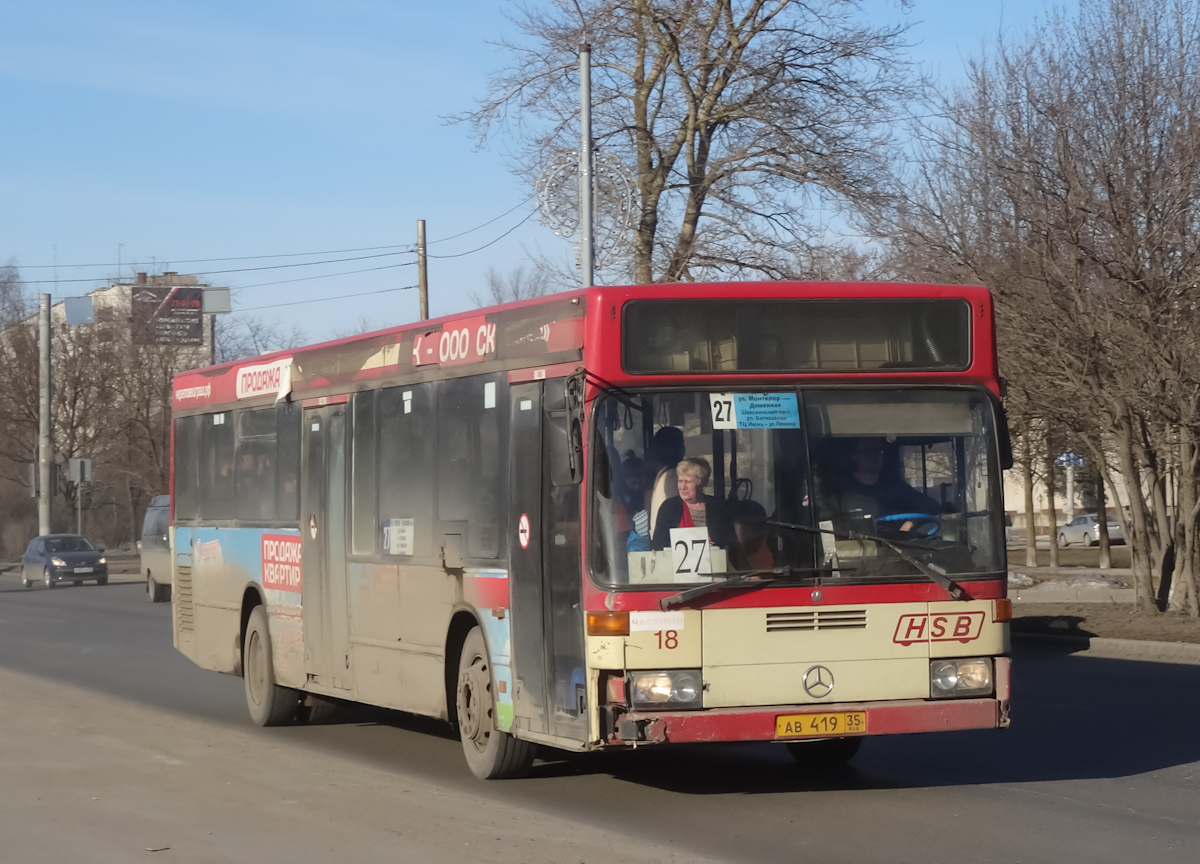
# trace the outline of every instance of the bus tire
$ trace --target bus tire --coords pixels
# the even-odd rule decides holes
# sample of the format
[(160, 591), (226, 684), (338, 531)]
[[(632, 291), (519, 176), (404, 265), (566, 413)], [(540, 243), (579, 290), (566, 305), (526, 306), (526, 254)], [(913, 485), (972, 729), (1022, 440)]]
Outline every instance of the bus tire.
[(507, 779), (525, 776), (531, 767), (536, 746), (497, 729), (495, 725), (495, 686), (490, 666), (490, 660), (480, 628), (476, 626), (469, 631), (463, 644), (460, 656), (456, 698), (458, 728), (466, 760), (473, 774), (480, 779)]
[(863, 737), (838, 738), (791, 742), (786, 745), (793, 758), (801, 765), (812, 768), (826, 768), (843, 764), (854, 758), (861, 746)]
[(292, 722), (296, 716), (301, 700), (300, 691), (276, 685), (273, 669), (273, 659), (267, 617), (262, 605), (254, 607), (250, 614), (243, 641), (243, 674), (248, 708), (252, 719), (258, 726), (277, 726)]
[(154, 603), (164, 602), (167, 598), (167, 592), (170, 586), (159, 584), (148, 572), (147, 577), (147, 589), (150, 601)]

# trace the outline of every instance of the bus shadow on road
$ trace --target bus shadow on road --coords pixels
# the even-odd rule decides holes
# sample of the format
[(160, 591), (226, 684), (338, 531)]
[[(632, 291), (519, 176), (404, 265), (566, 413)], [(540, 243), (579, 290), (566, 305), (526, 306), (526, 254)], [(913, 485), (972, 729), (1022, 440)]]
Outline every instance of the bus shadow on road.
[(1017, 650), (1012, 727), (1006, 729), (868, 738), (857, 757), (847, 765), (817, 770), (796, 763), (785, 748), (777, 744), (692, 745), (584, 755), (545, 753), (549, 760), (535, 767), (537, 776), (606, 773), (619, 780), (685, 794), (764, 794), (788, 792), (909, 788), (1111, 778), (1130, 776), (1200, 762), (1200, 739), (1195, 734), (1195, 717), (1200, 715), (1200, 666), (1073, 656), (1056, 647), (1021, 647)]

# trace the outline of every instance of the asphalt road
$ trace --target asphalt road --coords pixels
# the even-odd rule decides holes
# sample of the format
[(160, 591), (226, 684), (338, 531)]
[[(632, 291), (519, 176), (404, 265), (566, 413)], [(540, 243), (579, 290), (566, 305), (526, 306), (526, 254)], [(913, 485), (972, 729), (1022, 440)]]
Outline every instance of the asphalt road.
[[(482, 783), (467, 773), (457, 744), (438, 723), (376, 709), (355, 710), (335, 725), (259, 730), (246, 717), (241, 680), (197, 669), (171, 648), (169, 605), (150, 605), (140, 583), (24, 590), (11, 573), (0, 575), (0, 668), (198, 723), (218, 736), (236, 730), (254, 748), (291, 747), (349, 777), (365, 769), (438, 790), (438, 794), (469, 796), (545, 819), (566, 820), (586, 831), (669, 848), (681, 862), (701, 857), (731, 861), (1105, 862), (1200, 861), (1200, 667), (1072, 656), (1038, 647), (1019, 646), (1015, 673), (1013, 726), (1010, 730), (869, 739), (852, 765), (823, 774), (802, 773), (782, 749), (764, 744), (561, 757), (549, 752), (526, 780)], [(0, 716), (39, 710), (36, 705), (13, 704), (0, 692)], [(584, 856), (556, 848), (544, 850), (546, 860), (580, 861)], [(0, 763), (0, 801), (13, 794)], [(199, 786), (191, 793), (199, 805), (210, 792)], [(275, 821), (267, 831), (288, 831), (288, 824)], [(607, 861), (602, 849), (585, 860)], [(340, 860), (356, 860), (352, 846)], [(498, 851), (497, 860), (521, 860)], [(523, 839), (536, 843), (536, 827)]]

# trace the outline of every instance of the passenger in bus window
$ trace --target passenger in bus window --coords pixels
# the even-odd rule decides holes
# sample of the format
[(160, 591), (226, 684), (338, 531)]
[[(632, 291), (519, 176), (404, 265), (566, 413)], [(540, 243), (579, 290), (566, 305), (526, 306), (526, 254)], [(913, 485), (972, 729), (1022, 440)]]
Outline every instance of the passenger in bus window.
[(733, 523), (728, 512), (721, 503), (703, 492), (711, 474), (711, 468), (706, 459), (688, 456), (676, 465), (678, 497), (666, 499), (658, 509), (653, 536), (652, 549), (665, 549), (671, 546), (670, 529), (675, 528), (706, 527), (711, 545), (730, 550), (736, 543), (737, 538)]
[(752, 499), (733, 501), (730, 506), (737, 541), (738, 553), (736, 565), (739, 569), (751, 569), (755, 570), (770, 569), (775, 566), (774, 556), (769, 546), (768, 537), (767, 515), (764, 506)]
[(646, 499), (646, 463), (630, 452), (621, 463), (621, 475), (623, 479), (623, 497), (615, 504), (623, 510), (624, 519), (618, 518), (618, 524), (628, 533), (626, 537), (626, 547), (628, 552), (648, 551), (650, 547), (650, 522)]
[(650, 518), (649, 530), (652, 537), (655, 533), (657, 513), (664, 502), (677, 494), (676, 466), (686, 455), (683, 430), (675, 427), (666, 426), (661, 428), (654, 434), (648, 449), (648, 459), (656, 474), (650, 488), (650, 500), (647, 508)]

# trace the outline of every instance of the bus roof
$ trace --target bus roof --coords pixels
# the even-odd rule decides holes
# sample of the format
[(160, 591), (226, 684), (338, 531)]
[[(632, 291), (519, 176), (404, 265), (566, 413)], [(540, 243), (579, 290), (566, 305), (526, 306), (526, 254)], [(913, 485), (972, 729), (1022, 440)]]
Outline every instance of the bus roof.
[(995, 378), (991, 293), (985, 287), (895, 283), (789, 282), (734, 282), (591, 287), (463, 312), (180, 373), (175, 379), (172, 403), (174, 410), (185, 411), (225, 404), (251, 404), (295, 396), (305, 398), (362, 388), (367, 382), (398, 378), (422, 380), (455, 374), (446, 369), (470, 366), (473, 372), (531, 369), (541, 373), (528, 376), (536, 379), (569, 371), (583, 362), (585, 342), (595, 346), (610, 378), (619, 379), (620, 309), (630, 300), (753, 300), (962, 299), (978, 309), (974, 356), (988, 367), (973, 370), (984, 379)]

